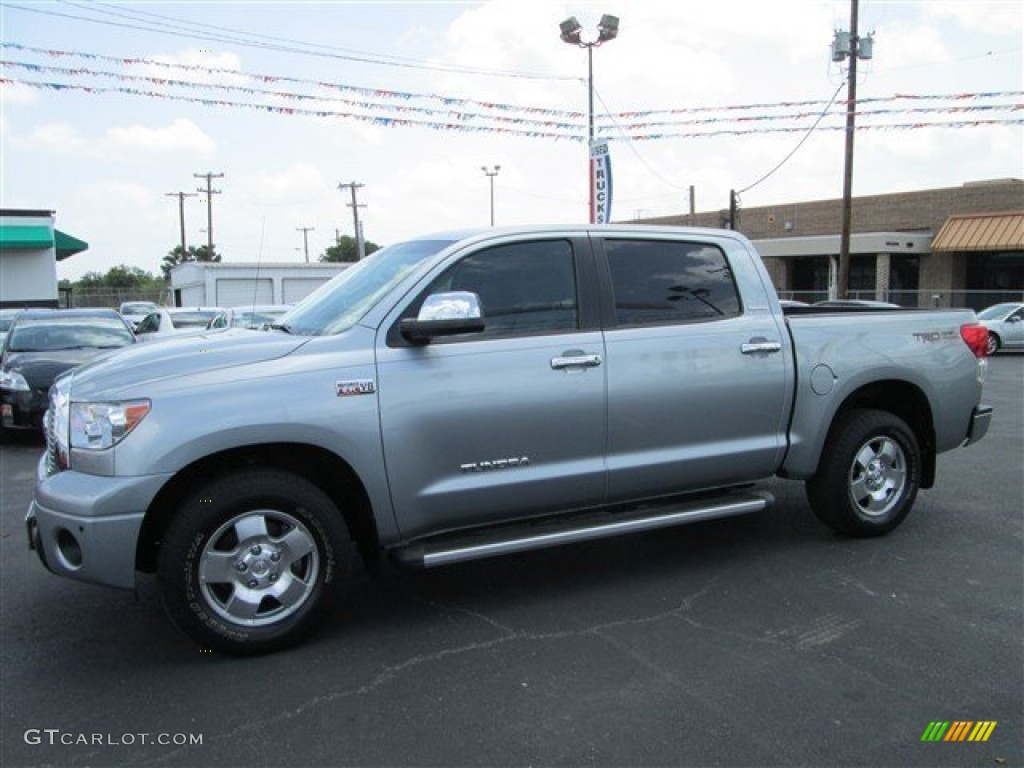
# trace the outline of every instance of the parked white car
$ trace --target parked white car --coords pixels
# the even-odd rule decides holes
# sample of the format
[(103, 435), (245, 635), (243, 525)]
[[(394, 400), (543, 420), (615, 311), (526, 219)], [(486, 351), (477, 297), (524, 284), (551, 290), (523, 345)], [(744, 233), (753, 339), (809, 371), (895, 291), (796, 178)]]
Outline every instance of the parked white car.
[(140, 341), (206, 330), (212, 320), (225, 310), (219, 307), (196, 307), (194, 308), (161, 308), (147, 315), (138, 325), (135, 330)]
[(978, 319), (988, 330), (988, 354), (993, 354), (1001, 349), (1024, 349), (1024, 303), (1007, 302), (994, 305), (987, 308), (978, 313)]
[(233, 328), (261, 329), (270, 325), (292, 308), (292, 305), (252, 305), (240, 307), (228, 308), (213, 318), (208, 326), (210, 329)]
[(153, 302), (147, 301), (128, 301), (121, 304), (118, 310), (121, 315), (129, 324), (134, 330), (138, 325), (147, 315), (159, 310), (158, 305)]

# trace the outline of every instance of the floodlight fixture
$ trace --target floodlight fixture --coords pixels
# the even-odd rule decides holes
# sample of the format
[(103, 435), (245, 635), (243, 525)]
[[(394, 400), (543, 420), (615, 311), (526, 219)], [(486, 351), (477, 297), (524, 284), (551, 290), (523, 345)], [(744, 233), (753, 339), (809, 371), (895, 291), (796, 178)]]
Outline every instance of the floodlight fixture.
[(578, 45), (582, 44), (580, 34), (582, 27), (575, 17), (571, 17), (560, 23), (561, 40), (569, 44)]
[(610, 41), (616, 38), (618, 34), (619, 20), (616, 16), (606, 14), (602, 16), (598, 26), (599, 32), (598, 44)]

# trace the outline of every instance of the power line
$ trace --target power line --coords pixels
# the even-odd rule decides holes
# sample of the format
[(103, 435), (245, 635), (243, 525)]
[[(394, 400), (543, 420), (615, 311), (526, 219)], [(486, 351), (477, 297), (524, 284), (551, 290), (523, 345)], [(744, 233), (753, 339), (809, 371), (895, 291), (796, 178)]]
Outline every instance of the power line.
[[(436, 65), (398, 61), (388, 61), (374, 54), (357, 55), (305, 50), (299, 47), (260, 42), (232, 36), (249, 34), (229, 30), (230, 34), (213, 33), (186, 30), (174, 31), (149, 25), (143, 20), (126, 17), (140, 24), (119, 22), (6, 3), (5, 8), (115, 27), (139, 30), (176, 37), (230, 43), (246, 47), (341, 60), (384, 66), (475, 75), (548, 80), (565, 80), (569, 78), (537, 74), (468, 68), (445, 65)], [(123, 17), (123, 14), (113, 14)]]
[(839, 93), (845, 83), (840, 83), (832, 98), (813, 125), (809, 128), (807, 132), (800, 140), (790, 153), (785, 156), (776, 166), (758, 180), (744, 188), (737, 191), (736, 194), (738, 195), (750, 190), (767, 179), (780, 169), (803, 145), (818, 126), (823, 118), (825, 117)]
[[(340, 52), (354, 56), (371, 57), (376, 61), (386, 64), (393, 62), (397, 64), (413, 65), (433, 69), (442, 65), (429, 64), (420, 59), (389, 54), (378, 54), (337, 46), (333, 46), (239, 30), (216, 25), (200, 23), (161, 14), (126, 8), (120, 8), (121, 14), (111, 10), (102, 12), (131, 19), (135, 17), (145, 17), (176, 22), (185, 25), (182, 29), (193, 27), (199, 30), (210, 29), (271, 41)], [(444, 71), (491, 74), (500, 73), (513, 76), (532, 77), (540, 79), (568, 80), (573, 78), (499, 70), (488, 70), (450, 65)], [(83, 9), (95, 10), (99, 8), (119, 8), (108, 3), (92, 2), (88, 6), (63, 0), (67, 4)]]

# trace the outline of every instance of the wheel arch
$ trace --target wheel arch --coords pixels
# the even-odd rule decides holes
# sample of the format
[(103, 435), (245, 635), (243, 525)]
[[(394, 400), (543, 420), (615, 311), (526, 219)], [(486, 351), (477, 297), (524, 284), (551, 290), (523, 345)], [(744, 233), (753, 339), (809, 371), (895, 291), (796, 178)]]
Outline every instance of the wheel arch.
[(827, 438), (827, 444), (835, 438), (833, 432), (842, 415), (854, 409), (871, 409), (888, 412), (900, 418), (913, 430), (921, 450), (922, 467), (921, 488), (930, 488), (934, 484), (936, 465), (936, 441), (932, 408), (925, 392), (914, 384), (901, 380), (883, 380), (864, 385), (848, 395), (833, 415)]
[(326, 493), (343, 516), (350, 534), (367, 563), (377, 556), (378, 533), (369, 497), (362, 482), (350, 465), (334, 453), (316, 446), (293, 443), (274, 443), (239, 447), (203, 457), (186, 466), (164, 485), (147, 509), (139, 536), (136, 554), (136, 569), (146, 573), (155, 573), (160, 544), (168, 524), (180, 504), (203, 483), (218, 475), (237, 470), (263, 467), (289, 471), (313, 483)]

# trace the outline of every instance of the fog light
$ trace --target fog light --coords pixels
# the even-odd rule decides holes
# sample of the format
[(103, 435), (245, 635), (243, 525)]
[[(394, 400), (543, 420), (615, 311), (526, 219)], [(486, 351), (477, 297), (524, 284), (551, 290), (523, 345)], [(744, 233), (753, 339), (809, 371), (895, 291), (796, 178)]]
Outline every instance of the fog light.
[(56, 537), (58, 552), (64, 566), (70, 569), (75, 570), (81, 567), (83, 559), (82, 551), (79, 543), (73, 534), (66, 529), (60, 528), (57, 532)]
[(13, 426), (14, 421), (12, 404), (3, 404), (0, 407), (0, 420), (4, 426)]

